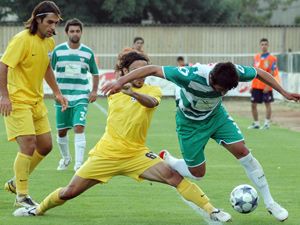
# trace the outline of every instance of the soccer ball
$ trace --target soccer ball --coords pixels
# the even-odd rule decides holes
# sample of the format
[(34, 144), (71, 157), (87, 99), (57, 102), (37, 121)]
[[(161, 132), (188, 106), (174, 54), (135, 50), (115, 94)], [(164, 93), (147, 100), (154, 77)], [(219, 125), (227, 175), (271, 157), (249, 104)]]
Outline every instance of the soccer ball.
[(252, 186), (245, 184), (243, 184), (238, 186), (233, 189), (230, 195), (230, 201), (233, 208), (240, 213), (242, 213), (246, 214), (251, 212), (257, 208), (259, 198), (256, 190)]

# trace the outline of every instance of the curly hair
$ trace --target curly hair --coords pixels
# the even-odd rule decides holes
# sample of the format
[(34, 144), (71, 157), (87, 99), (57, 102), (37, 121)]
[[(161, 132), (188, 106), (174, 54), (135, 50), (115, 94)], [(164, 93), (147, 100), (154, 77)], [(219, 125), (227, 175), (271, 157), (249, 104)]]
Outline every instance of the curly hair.
[(135, 61), (140, 60), (146, 61), (148, 65), (150, 61), (147, 55), (140, 53), (132, 49), (126, 48), (118, 55), (118, 61), (115, 67), (115, 71), (121, 76), (124, 76), (123, 68), (129, 69), (130, 65)]

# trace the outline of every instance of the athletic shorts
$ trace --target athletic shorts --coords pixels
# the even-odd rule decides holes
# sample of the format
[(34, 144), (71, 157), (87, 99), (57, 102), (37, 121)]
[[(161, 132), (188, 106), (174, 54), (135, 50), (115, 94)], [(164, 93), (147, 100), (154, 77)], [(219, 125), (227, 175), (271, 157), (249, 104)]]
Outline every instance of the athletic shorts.
[(75, 106), (68, 108), (63, 112), (61, 112), (61, 106), (55, 106), (56, 108), (56, 128), (59, 130), (68, 128), (72, 128), (76, 126), (77, 125), (85, 126), (86, 124), (86, 118), (88, 107), (88, 105), (86, 104), (79, 104)]
[(12, 107), (13, 109), (10, 115), (4, 118), (7, 133), (7, 137), (9, 141), (13, 141), (17, 137), (23, 135), (39, 135), (50, 132), (51, 130), (47, 114), (48, 112), (46, 107), (43, 101), (39, 101), (34, 104), (12, 103)]
[(274, 101), (273, 95), (273, 91), (272, 90), (266, 93), (263, 93), (263, 90), (259, 89), (252, 89), (251, 94), (251, 102), (254, 103), (269, 103)]
[(162, 159), (155, 154), (151, 152), (145, 151), (141, 151), (141, 153), (131, 157), (119, 159), (110, 158), (106, 158), (95, 155), (90, 155), (85, 162), (76, 173), (76, 175), (82, 178), (87, 179), (92, 179), (97, 180), (103, 183), (107, 182), (114, 176), (121, 175), (130, 177), (138, 181), (144, 180), (140, 177), (143, 173), (143, 172), (150, 168), (158, 163), (162, 162)]
[(176, 117), (177, 133), (180, 147), (182, 155), (186, 163), (190, 167), (195, 167), (200, 165), (205, 162), (204, 148), (211, 137), (213, 139), (219, 144), (231, 144), (245, 140), (242, 133), (237, 125), (221, 105), (215, 112), (205, 120), (199, 120), (201, 121), (187, 119), (180, 111), (177, 111)]

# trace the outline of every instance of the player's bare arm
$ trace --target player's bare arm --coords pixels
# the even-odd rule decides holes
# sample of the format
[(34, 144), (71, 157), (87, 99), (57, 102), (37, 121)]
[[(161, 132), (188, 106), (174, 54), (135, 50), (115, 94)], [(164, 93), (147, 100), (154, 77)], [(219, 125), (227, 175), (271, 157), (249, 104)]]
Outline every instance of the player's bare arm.
[(46, 77), (44, 77), (48, 85), (49, 85), (53, 92), (56, 99), (62, 106), (62, 111), (64, 111), (66, 110), (68, 106), (68, 102), (66, 98), (63, 96), (62, 95), (56, 82), (54, 74), (52, 69), (49, 63), (45, 76)]
[(0, 63), (0, 114), (3, 116), (9, 116), (12, 109), (11, 100), (10, 102), (7, 86), (7, 80), (8, 66), (1, 62)]
[(130, 96), (134, 98), (142, 105), (148, 108), (153, 108), (159, 105), (159, 103), (157, 99), (151, 96), (144, 94), (136, 92), (133, 91), (130, 83), (128, 83), (124, 85), (122, 89), (122, 93), (123, 93)]
[(265, 71), (261, 69), (257, 68), (256, 68), (258, 76), (257, 78), (268, 85), (276, 90), (281, 94), (287, 99), (290, 100), (299, 101), (300, 99), (300, 95), (296, 93), (290, 93), (283, 89), (280, 84), (276, 81), (272, 75)]
[(148, 65), (141, 68), (136, 69), (132, 71), (125, 76), (120, 77), (118, 80), (105, 84), (101, 89), (104, 94), (113, 94), (121, 91), (122, 88), (124, 84), (125, 84), (136, 79), (143, 78), (149, 76), (156, 76), (162, 78), (164, 78), (163, 72), (161, 66), (152, 65)]
[(93, 78), (93, 83), (92, 90), (89, 96), (89, 101), (90, 103), (95, 102), (97, 98), (97, 94), (99, 82), (99, 77), (98, 75), (94, 75)]

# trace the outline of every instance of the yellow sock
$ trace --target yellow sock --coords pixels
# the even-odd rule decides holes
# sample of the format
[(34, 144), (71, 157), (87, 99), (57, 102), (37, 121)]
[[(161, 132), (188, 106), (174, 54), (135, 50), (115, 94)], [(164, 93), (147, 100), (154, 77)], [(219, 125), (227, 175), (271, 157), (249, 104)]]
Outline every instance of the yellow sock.
[(215, 209), (211, 203), (210, 204), (209, 199), (201, 189), (195, 184), (191, 182), (186, 179), (183, 179), (176, 188), (177, 188), (177, 190), (183, 198), (191, 202), (192, 202), (201, 208), (209, 214), (213, 212)]
[(40, 204), (37, 208), (36, 211), (38, 215), (44, 214), (46, 211), (57, 206), (64, 204), (66, 201), (59, 198), (59, 193), (62, 189), (63, 188), (59, 188), (57, 189), (46, 197)]
[(32, 156), (31, 162), (29, 170), (29, 174), (33, 173), (32, 172), (36, 167), (44, 158), (46, 156), (41, 155), (37, 150), (35, 150)]
[(20, 152), (18, 152), (16, 157), (15, 159), (14, 166), (15, 178), (16, 186), (16, 190), (18, 195), (27, 195), (28, 193), (28, 186), (29, 170), (31, 162), (32, 157), (27, 155)]

